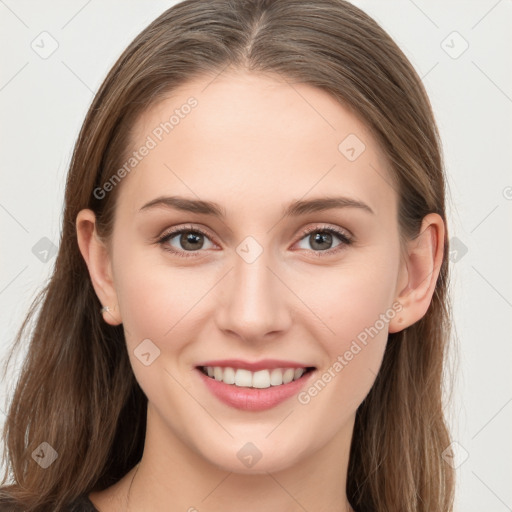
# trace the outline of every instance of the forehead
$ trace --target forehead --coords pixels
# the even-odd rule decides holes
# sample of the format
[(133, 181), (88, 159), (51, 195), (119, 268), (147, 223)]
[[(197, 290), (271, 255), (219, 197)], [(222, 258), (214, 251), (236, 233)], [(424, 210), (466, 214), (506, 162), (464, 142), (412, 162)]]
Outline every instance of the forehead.
[(306, 196), (333, 195), (334, 191), (368, 202), (377, 214), (394, 213), (396, 195), (385, 155), (363, 122), (326, 92), (308, 85), (295, 83), (279, 77), (237, 72), (199, 78), (172, 91), (168, 96), (143, 114), (134, 126), (131, 135), (131, 150), (136, 151), (144, 145), (152, 146), (123, 184), (124, 192), (135, 209), (158, 195), (180, 193), (225, 204), (229, 214), (229, 205), (259, 206), (285, 202), (286, 197), (296, 199)]

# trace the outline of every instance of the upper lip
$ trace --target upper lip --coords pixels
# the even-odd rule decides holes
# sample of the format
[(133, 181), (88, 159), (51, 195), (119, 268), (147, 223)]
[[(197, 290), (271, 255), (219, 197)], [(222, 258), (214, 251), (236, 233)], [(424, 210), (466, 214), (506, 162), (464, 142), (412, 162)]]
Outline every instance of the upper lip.
[(240, 369), (245, 369), (253, 372), (258, 370), (280, 368), (311, 368), (314, 366), (294, 361), (287, 360), (265, 359), (259, 361), (251, 362), (239, 359), (224, 359), (222, 360), (212, 360), (203, 362), (197, 365), (199, 367), (230, 367)]

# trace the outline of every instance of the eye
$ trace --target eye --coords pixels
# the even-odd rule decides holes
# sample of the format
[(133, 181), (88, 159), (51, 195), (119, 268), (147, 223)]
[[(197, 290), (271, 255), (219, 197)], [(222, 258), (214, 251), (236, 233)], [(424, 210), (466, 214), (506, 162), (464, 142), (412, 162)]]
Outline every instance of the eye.
[[(175, 229), (166, 232), (158, 239), (158, 243), (166, 250), (180, 257), (192, 257), (197, 256), (193, 253), (201, 252), (200, 249), (209, 248), (204, 246), (205, 239), (214, 246), (206, 232), (196, 227), (188, 226)], [(323, 256), (322, 252), (330, 254), (336, 253), (352, 243), (352, 239), (350, 235), (340, 229), (327, 226), (314, 226), (305, 230), (301, 233), (302, 237), (299, 242), (305, 241), (311, 244), (312, 250), (319, 256)], [(333, 235), (341, 241), (333, 247), (325, 247), (333, 244)]]
[[(318, 256), (322, 256), (322, 252), (330, 254), (336, 253), (352, 243), (352, 239), (349, 234), (337, 228), (326, 226), (314, 226), (313, 228), (308, 228), (302, 232), (303, 237), (301, 243), (303, 240), (311, 245), (313, 251), (317, 253)], [(333, 243), (333, 235), (341, 241), (333, 248), (327, 247)]]
[[(204, 248), (204, 239), (209, 239), (208, 234), (200, 229), (193, 227), (184, 227), (166, 232), (158, 241), (163, 247), (166, 250), (181, 257), (193, 257), (195, 252)], [(177, 239), (173, 243), (169, 244), (173, 239)]]

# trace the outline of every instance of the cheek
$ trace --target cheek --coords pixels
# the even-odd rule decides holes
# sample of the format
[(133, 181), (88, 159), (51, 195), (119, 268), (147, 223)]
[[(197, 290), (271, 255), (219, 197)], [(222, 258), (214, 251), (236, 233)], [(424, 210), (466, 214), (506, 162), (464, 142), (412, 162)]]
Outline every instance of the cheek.
[(313, 304), (312, 310), (319, 312), (319, 316), (331, 330), (332, 338), (337, 341), (331, 346), (331, 350), (341, 351), (350, 340), (374, 326), (386, 335), (390, 317), (395, 311), (391, 308), (394, 298), (395, 286), (397, 275), (397, 263), (391, 258), (387, 258), (381, 252), (378, 256), (362, 258), (355, 263), (351, 261), (324, 275), (319, 274), (313, 287), (304, 280), (303, 287), (308, 304)]
[(183, 337), (176, 334), (187, 325), (187, 314), (193, 305), (198, 299), (191, 274), (180, 270), (160, 261), (156, 263), (148, 257), (148, 248), (140, 251), (123, 252), (120, 246), (118, 254), (127, 255), (119, 258), (115, 263), (115, 286), (118, 297), (124, 328), (129, 346), (133, 348), (144, 339), (148, 338), (152, 340), (163, 350), (165, 339), (173, 338), (173, 348), (180, 348), (176, 345)]
[[(378, 256), (358, 261), (357, 265), (347, 265), (337, 270), (336, 275), (315, 283), (322, 286), (315, 286), (309, 296), (316, 305), (313, 309), (320, 312), (320, 317), (331, 330), (318, 338), (322, 343), (327, 356), (317, 382), (304, 399), (305, 402), (322, 394), (327, 399), (318, 401), (344, 410), (356, 408), (368, 393), (379, 370), (387, 343), (389, 323), (397, 313), (392, 307), (396, 282), (397, 262), (392, 256), (381, 251)], [(330, 389), (324, 394), (323, 389)]]
[(389, 292), (381, 281), (377, 283), (383, 289), (377, 289), (371, 279), (356, 279), (356, 277), (340, 281), (346, 286), (326, 303), (329, 313), (326, 323), (334, 332), (325, 333), (316, 339), (322, 343), (326, 356), (315, 380), (298, 396), (298, 400), (305, 408), (313, 428), (326, 428), (321, 423), (328, 417), (332, 434), (353, 415), (372, 387), (380, 368), (387, 343), (389, 321), (394, 313), (393, 309), (389, 307)]
[(120, 305), (128, 353), (136, 379), (150, 401), (160, 405), (176, 400), (175, 394), (180, 392), (172, 377), (184, 362), (189, 342), (194, 337), (190, 320), (194, 318), (194, 306), (199, 298), (196, 290), (191, 281), (176, 269), (170, 269), (166, 266), (149, 266), (140, 258), (125, 258), (120, 264), (116, 273), (116, 288)]

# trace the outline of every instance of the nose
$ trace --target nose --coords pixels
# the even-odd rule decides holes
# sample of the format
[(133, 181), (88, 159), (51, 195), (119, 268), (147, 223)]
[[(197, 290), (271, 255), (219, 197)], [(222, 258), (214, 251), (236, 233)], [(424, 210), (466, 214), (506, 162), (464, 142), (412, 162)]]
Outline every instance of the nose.
[(224, 279), (218, 298), (218, 304), (216, 316), (217, 326), (226, 334), (252, 343), (276, 338), (290, 327), (292, 318), (289, 301), (293, 299), (293, 294), (287, 287), (283, 278), (275, 268), (275, 264), (269, 256), (265, 249), (255, 261), (249, 262), (235, 253), (233, 268)]

